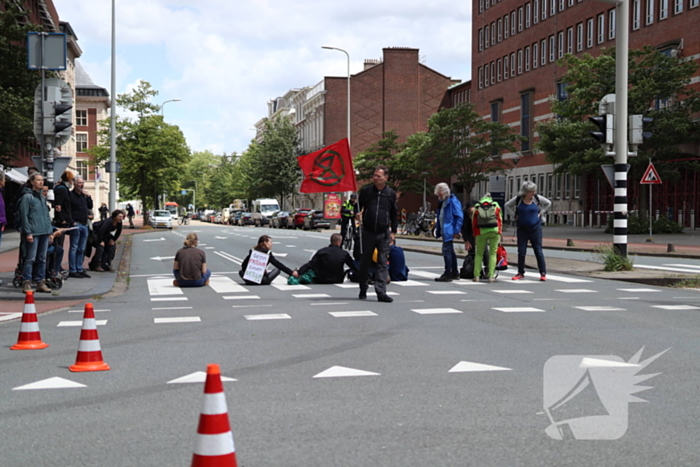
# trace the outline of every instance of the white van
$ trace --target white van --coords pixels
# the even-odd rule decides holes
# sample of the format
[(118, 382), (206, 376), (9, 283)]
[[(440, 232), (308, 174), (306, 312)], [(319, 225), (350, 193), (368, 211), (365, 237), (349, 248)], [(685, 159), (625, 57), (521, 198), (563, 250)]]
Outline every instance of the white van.
[(257, 199), (253, 201), (251, 209), (252, 217), (256, 227), (264, 225), (269, 225), (270, 219), (269, 219), (272, 214), (280, 210), (279, 204), (276, 199)]

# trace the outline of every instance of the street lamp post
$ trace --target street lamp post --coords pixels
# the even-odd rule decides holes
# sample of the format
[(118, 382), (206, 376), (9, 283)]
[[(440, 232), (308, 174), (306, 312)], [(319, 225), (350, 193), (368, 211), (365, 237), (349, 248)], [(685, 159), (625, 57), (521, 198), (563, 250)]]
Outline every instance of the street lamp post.
[(164, 105), (170, 102), (178, 102), (182, 100), (180, 98), (176, 98), (174, 99), (166, 100), (161, 106), (161, 115), (163, 118), (164, 120)]
[(190, 180), (195, 183), (195, 188), (193, 191), (193, 211), (196, 212), (196, 190), (198, 189), (196, 180)]
[(323, 49), (334, 50), (340, 51), (346, 54), (347, 58), (347, 135), (348, 143), (350, 146), (351, 136), (351, 115), (350, 106), (351, 100), (350, 89), (350, 57), (348, 52), (343, 49), (335, 47), (327, 46), (322, 46)]
[(109, 171), (110, 175), (109, 198), (109, 203), (110, 213), (116, 209), (116, 119), (116, 55), (115, 44), (116, 40), (115, 27), (115, 4), (116, 0), (112, 0), (111, 49), (111, 95), (110, 124), (110, 148)]
[(423, 212), (427, 211), (426, 210), (426, 191), (427, 175), (430, 173), (426, 172), (422, 172), (424, 182), (423, 187)]

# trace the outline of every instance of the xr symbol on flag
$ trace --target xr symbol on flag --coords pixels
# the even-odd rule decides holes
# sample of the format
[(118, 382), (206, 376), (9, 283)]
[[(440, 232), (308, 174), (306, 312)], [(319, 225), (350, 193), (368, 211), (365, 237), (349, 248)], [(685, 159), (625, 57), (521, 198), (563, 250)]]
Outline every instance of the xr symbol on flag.
[(339, 184), (345, 177), (345, 165), (342, 156), (337, 152), (333, 150), (328, 150), (319, 155), (314, 161), (312, 171), (307, 178), (323, 186), (334, 186)]

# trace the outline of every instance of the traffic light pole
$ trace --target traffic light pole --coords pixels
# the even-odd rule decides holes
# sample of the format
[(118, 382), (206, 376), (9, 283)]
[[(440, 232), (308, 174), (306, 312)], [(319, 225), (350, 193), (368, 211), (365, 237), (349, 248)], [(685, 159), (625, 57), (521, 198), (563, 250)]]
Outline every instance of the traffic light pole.
[(628, 66), (629, 44), (629, 0), (621, 0), (616, 7), (616, 65), (615, 92), (616, 96), (615, 123), (615, 156), (614, 173), (615, 177), (614, 192), (614, 233), (613, 241), (614, 247), (620, 256), (627, 257), (627, 236), (628, 226), (627, 222), (628, 208), (627, 187), (628, 131), (627, 133), (628, 117)]
[[(40, 152), (42, 163), (42, 174), (45, 178), (47, 176), (46, 169), (46, 164), (44, 164), (46, 155), (45, 144), (45, 122), (44, 103), (46, 100), (45, 72), (46, 68), (44, 59), (45, 55), (45, 38), (47, 33), (39, 33), (41, 44), (40, 60), (41, 68), (41, 114), (41, 138), (39, 138), (40, 148)], [(52, 191), (52, 185), (49, 185), (49, 198), (53, 198)]]

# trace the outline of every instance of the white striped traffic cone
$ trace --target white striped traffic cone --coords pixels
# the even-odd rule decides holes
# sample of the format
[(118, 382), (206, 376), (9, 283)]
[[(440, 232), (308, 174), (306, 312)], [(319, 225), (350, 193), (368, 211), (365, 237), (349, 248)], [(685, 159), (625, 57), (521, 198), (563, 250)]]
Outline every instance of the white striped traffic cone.
[(69, 366), (69, 370), (75, 372), (98, 371), (105, 371), (111, 369), (103, 360), (96, 324), (93, 306), (91, 303), (87, 303), (85, 307), (83, 323), (80, 338), (76, 361), (74, 365)]
[(19, 350), (42, 349), (50, 345), (43, 342), (41, 338), (34, 300), (34, 296), (32, 290), (25, 292), (25, 303), (21, 321), (20, 330), (17, 343), (9, 348), (12, 350)]
[(204, 390), (204, 399), (201, 412), (191, 467), (237, 467), (233, 435), (231, 431), (228, 417), (226, 400), (221, 379), (219, 364), (208, 364), (207, 369), (207, 375)]

